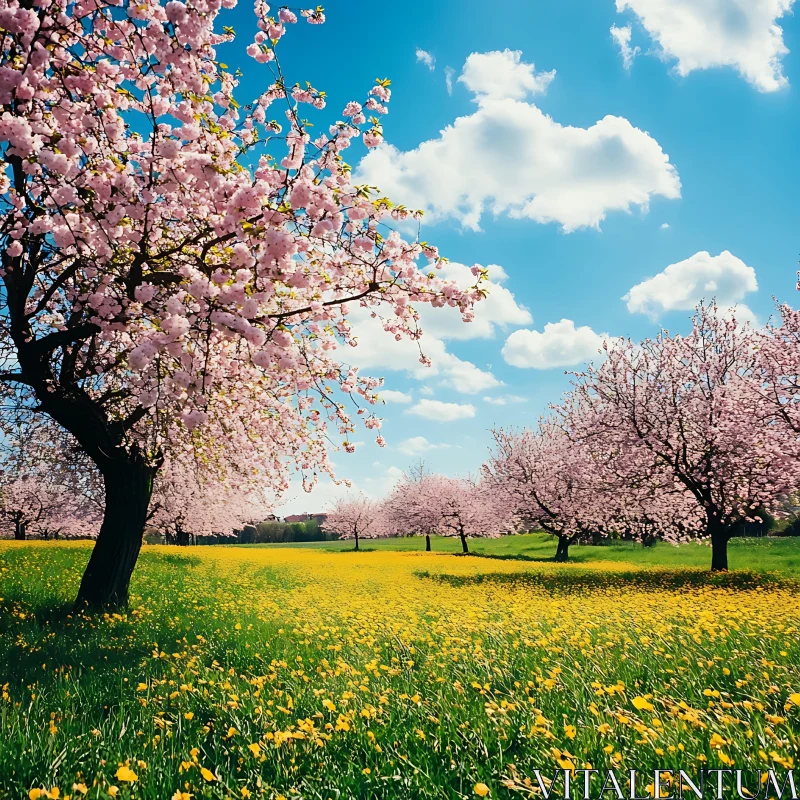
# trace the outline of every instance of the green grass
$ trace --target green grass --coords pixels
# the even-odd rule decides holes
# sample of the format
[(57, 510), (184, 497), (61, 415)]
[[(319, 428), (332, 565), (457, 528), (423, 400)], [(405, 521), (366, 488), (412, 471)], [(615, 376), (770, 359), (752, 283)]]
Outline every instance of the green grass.
[[(576, 545), (570, 546), (570, 560), (575, 563), (588, 564), (600, 561), (633, 562), (640, 566), (710, 567), (711, 551), (707, 543), (686, 543), (677, 546), (660, 542), (649, 548), (633, 542), (613, 541), (602, 546)], [(734, 538), (728, 545), (730, 570), (780, 571), (787, 575), (800, 576), (800, 537), (763, 537), (759, 538)], [(540, 532), (489, 539), (470, 539), (469, 546), (471, 553), (478, 556), (538, 561), (552, 561), (555, 551), (555, 538)], [(419, 551), (425, 548), (424, 536), (363, 540), (359, 543), (363, 551)], [(352, 551), (353, 540), (336, 541), (278, 544), (243, 545), (254, 548), (309, 548), (329, 552)], [(433, 536), (431, 540), (433, 552), (461, 553), (461, 544), (457, 538)]]
[(417, 552), (424, 539), (369, 541), (370, 551), (353, 554), (351, 541), (289, 547), (265, 546), (145, 547), (135, 574), (130, 613), (81, 618), (69, 610), (90, 551), (86, 544), (0, 544), (0, 800), (21, 800), (38, 788), (88, 800), (168, 800), (183, 791), (197, 800), (343, 798), (475, 798), (475, 784), (487, 784), (493, 798), (528, 798), (533, 773), (587, 764), (603, 769), (787, 768), (800, 750), (800, 543), (796, 540), (737, 540), (731, 543), (732, 574), (709, 574), (710, 549), (701, 545), (575, 547), (571, 566), (553, 564), (553, 539), (537, 534), (471, 542), (475, 556), (457, 556), (458, 541), (435, 539), (433, 553)]

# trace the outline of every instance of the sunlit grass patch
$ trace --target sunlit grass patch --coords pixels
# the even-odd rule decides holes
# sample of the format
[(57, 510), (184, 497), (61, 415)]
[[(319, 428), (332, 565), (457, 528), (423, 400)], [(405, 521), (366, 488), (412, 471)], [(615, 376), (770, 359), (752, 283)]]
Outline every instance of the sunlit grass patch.
[(486, 783), (493, 797), (525, 796), (525, 779), (536, 769), (551, 771), (568, 763), (599, 768), (786, 767), (796, 756), (800, 726), (800, 654), (798, 585), (791, 577), (756, 572), (713, 577), (699, 567), (637, 566), (632, 549), (627, 560), (608, 558), (614, 548), (595, 548), (598, 560), (571, 564), (413, 552), (330, 553), (310, 548), (146, 548), (132, 586), (131, 612), (87, 619), (70, 614), (69, 605), (89, 553), (86, 545), (1, 545), (0, 550), (0, 723), (0, 797), (27, 797), (30, 789), (59, 789), (60, 796), (170, 798), (179, 790), (200, 798), (261, 797), (471, 797), (475, 784)]

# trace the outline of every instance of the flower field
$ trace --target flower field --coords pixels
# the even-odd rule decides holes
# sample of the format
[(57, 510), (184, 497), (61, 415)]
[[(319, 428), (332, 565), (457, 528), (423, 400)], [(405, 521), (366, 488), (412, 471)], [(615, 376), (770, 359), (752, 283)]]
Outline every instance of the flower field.
[(85, 544), (2, 543), (0, 551), (0, 797), (5, 798), (304, 798), (530, 797), (539, 793), (533, 770), (610, 769), (792, 768), (800, 746), (800, 597), (795, 579), (774, 574), (736, 573), (715, 576), (691, 567), (643, 567), (619, 559), (571, 565), (387, 550), (358, 553), (306, 548), (145, 548), (133, 582), (130, 613), (79, 619), (68, 610), (90, 550)]

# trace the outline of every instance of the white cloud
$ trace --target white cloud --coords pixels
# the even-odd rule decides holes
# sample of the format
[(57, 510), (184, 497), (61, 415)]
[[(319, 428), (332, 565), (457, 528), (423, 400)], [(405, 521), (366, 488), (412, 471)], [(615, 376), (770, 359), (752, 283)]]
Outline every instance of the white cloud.
[(660, 228), (663, 230), (670, 228), (670, 227), (669, 223), (665, 222), (661, 224)]
[[(503, 385), (492, 373), (456, 356), (448, 350), (446, 341), (494, 337), (497, 330), (532, 324), (530, 311), (517, 303), (513, 294), (503, 283), (508, 277), (500, 265), (488, 265), (488, 281), (484, 285), (488, 291), (487, 297), (476, 304), (472, 322), (464, 323), (458, 310), (450, 307), (433, 308), (426, 304), (419, 304), (420, 324), (424, 336), (417, 342), (404, 338), (400, 341), (384, 331), (380, 320), (371, 318), (367, 312), (357, 307), (347, 316), (358, 339), (358, 346), (349, 352), (347, 357), (355, 365), (365, 370), (376, 369), (400, 370), (420, 381), (438, 376), (441, 384), (468, 394), (473, 394)], [(476, 279), (466, 265), (450, 261), (438, 271), (442, 278), (454, 281), (465, 289), (475, 284)], [(410, 402), (411, 396), (397, 397), (400, 393), (384, 390), (379, 393), (382, 399), (392, 402)], [(420, 361), (420, 350), (432, 360), (432, 367), (425, 367)]]
[(476, 412), (475, 407), (470, 404), (447, 403), (442, 401), (426, 399), (422, 399), (417, 404), (406, 411), (407, 414), (412, 414), (437, 421), (444, 422), (449, 422), (461, 419), (473, 418)]
[(489, 396), (483, 397), (483, 401), (491, 405), (504, 406), (510, 404), (518, 404), (528, 402), (526, 397), (515, 395), (507, 395), (503, 396), (493, 397)]
[(640, 51), (640, 47), (636, 46), (632, 48), (630, 45), (632, 33), (631, 25), (628, 25), (623, 27), (613, 26), (610, 29), (611, 36), (620, 50), (620, 54), (623, 60), (623, 65), (625, 69), (629, 70), (633, 64), (633, 60)]
[[(557, 222), (567, 232), (583, 227), (597, 227), (610, 211), (630, 211), (633, 206), (646, 210), (652, 197), (679, 198), (681, 189), (678, 174), (656, 140), (621, 117), (609, 115), (587, 128), (562, 125), (543, 113), (537, 106), (522, 99), (525, 94), (543, 90), (552, 78), (551, 73), (535, 73), (532, 65), (522, 63), (515, 51), (471, 55), (459, 80), (476, 93), (477, 110), (447, 126), (438, 137), (421, 143), (417, 148), (404, 152), (386, 143), (374, 149), (360, 162), (357, 181), (376, 185), (396, 202), (415, 208), (424, 208), (433, 221), (451, 216), (467, 227), (478, 230), (482, 215), (487, 212), (544, 223)], [(493, 70), (482, 75), (477, 67), (486, 62)]]
[(422, 386), (419, 391), (419, 394), (428, 397), (433, 396), (435, 393), (432, 387), (428, 386)]
[(451, 445), (443, 444), (436, 444), (429, 442), (424, 436), (414, 436), (398, 444), (397, 449), (404, 454), (411, 456), (418, 456), (435, 449), (447, 449)]
[(448, 357), (445, 362), (446, 376), (442, 383), (460, 392), (468, 394), (474, 394), (502, 385), (500, 381), (490, 372), (480, 369), (471, 362), (459, 359), (448, 353)]
[(529, 64), (521, 61), (522, 51), (503, 50), (484, 53), (472, 53), (467, 58), (458, 81), (462, 83), (478, 97), (479, 102), (485, 97), (523, 100), (530, 94), (544, 93), (555, 76), (555, 70), (537, 74), (533, 63)]
[(445, 69), (445, 79), (448, 95), (452, 95), (453, 87), (453, 78), (456, 71), (452, 67), (448, 66)]
[(728, 307), (720, 308), (719, 312), (722, 317), (733, 319), (740, 326), (749, 323), (751, 327), (757, 327), (759, 323), (757, 316), (746, 304), (740, 303)]
[(626, 301), (628, 310), (632, 313), (643, 313), (655, 318), (664, 311), (691, 310), (703, 299), (710, 300), (714, 298), (720, 307), (726, 308), (740, 302), (748, 293), (757, 291), (758, 287), (755, 270), (727, 250), (714, 257), (706, 251), (701, 251), (682, 261), (669, 265), (660, 273), (634, 286), (622, 299)]
[(506, 362), (514, 366), (527, 368), (542, 369), (571, 366), (596, 358), (604, 340), (608, 339), (608, 334), (597, 334), (588, 326), (575, 327), (573, 320), (563, 319), (559, 322), (546, 324), (542, 332), (531, 330), (517, 330), (509, 336), (501, 352)]
[[(502, 284), (508, 277), (500, 265), (488, 265), (489, 282), (483, 284), (488, 291), (488, 296), (476, 304), (474, 311), (474, 318), (470, 323), (463, 324), (459, 310), (448, 307), (434, 309), (427, 305), (420, 306), (421, 324), (424, 332), (443, 339), (465, 340), (479, 338), (491, 338), (495, 333), (496, 328), (518, 327), (531, 324), (533, 320), (529, 310), (517, 303), (512, 292)], [(442, 266), (438, 273), (442, 278), (455, 281), (463, 290), (475, 284), (476, 278), (472, 274), (469, 267), (454, 261)]]
[[(402, 371), (418, 380), (426, 380), (437, 376), (442, 384), (463, 393), (474, 394), (502, 384), (491, 372), (479, 368), (471, 362), (463, 360), (448, 351), (445, 342), (434, 335), (423, 335), (419, 343), (404, 337), (398, 342), (393, 335), (386, 332), (380, 320), (371, 318), (368, 312), (360, 308), (352, 311), (348, 316), (353, 331), (357, 337), (358, 345), (347, 352), (347, 360), (368, 374), (373, 374), (375, 370)], [(420, 351), (432, 360), (431, 367), (426, 367), (420, 361)]]
[(390, 403), (409, 404), (413, 399), (411, 395), (400, 391), (388, 389), (381, 389), (379, 392), (379, 398), (385, 402)]
[(417, 48), (415, 53), (417, 62), (422, 63), (432, 72), (435, 68), (435, 57), (428, 52), (420, 48)]
[(795, 0), (616, 0), (617, 12), (629, 10), (636, 15), (660, 51), (663, 58), (677, 60), (676, 72), (683, 77), (695, 70), (726, 66), (735, 68), (751, 85), (763, 92), (774, 91), (789, 83), (783, 73), (782, 57), (788, 53), (778, 20), (790, 11)]

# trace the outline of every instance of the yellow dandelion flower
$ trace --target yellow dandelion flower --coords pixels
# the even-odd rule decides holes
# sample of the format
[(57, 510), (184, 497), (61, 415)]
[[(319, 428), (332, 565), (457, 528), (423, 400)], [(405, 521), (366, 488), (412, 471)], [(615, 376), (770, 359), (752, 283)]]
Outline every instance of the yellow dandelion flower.
[(637, 696), (632, 699), (632, 705), (638, 710), (652, 711), (654, 707), (646, 698), (641, 696)]
[(473, 788), (473, 792), (480, 797), (487, 797), (490, 793), (490, 788), (484, 783), (480, 782), (475, 784)]
[(208, 769), (203, 766), (200, 770), (201, 775), (205, 781), (209, 782), (213, 782), (217, 780), (216, 776)]
[(132, 783), (138, 781), (138, 776), (133, 770), (126, 766), (120, 766), (116, 773), (116, 778), (121, 781), (128, 782)]

